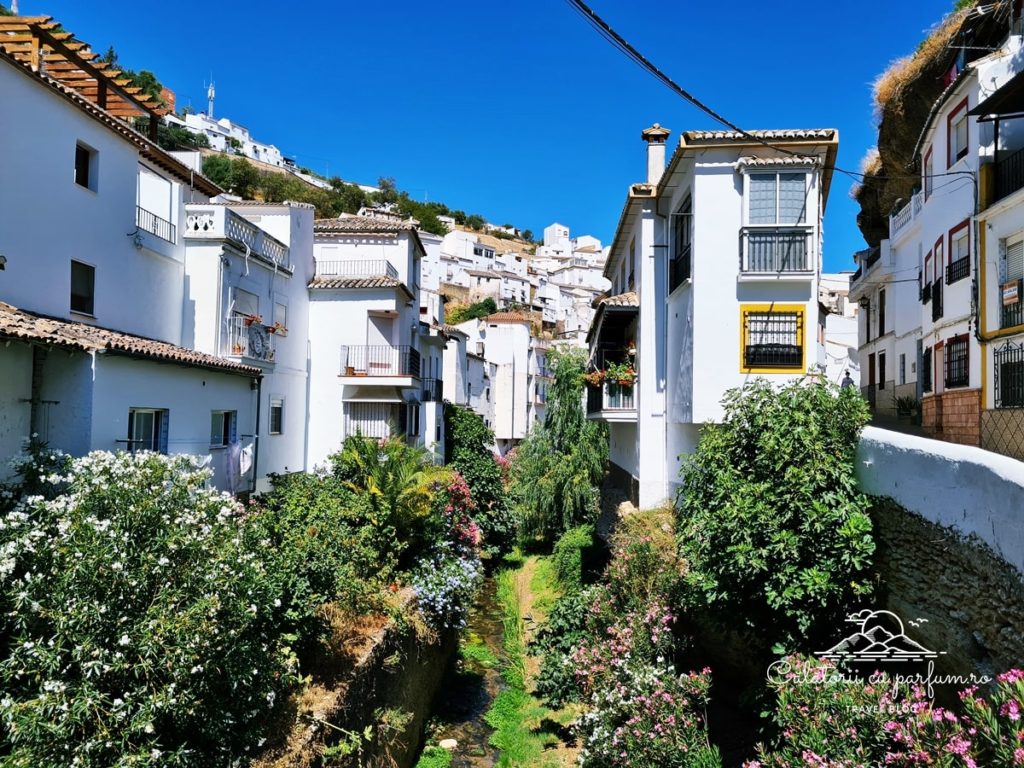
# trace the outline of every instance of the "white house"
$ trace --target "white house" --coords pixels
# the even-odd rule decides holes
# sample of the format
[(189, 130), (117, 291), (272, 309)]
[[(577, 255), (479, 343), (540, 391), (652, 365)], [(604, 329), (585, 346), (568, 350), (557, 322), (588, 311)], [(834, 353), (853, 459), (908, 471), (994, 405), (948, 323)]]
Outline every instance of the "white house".
[[(819, 285), (819, 301), (828, 311), (825, 321), (824, 353), (825, 357), (825, 376), (832, 383), (841, 384), (847, 372), (855, 383), (860, 380), (860, 374), (858, 344), (858, 304), (850, 299), (850, 285), (853, 272), (821, 274)], [(914, 370), (912, 366), (909, 373), (913, 378)]]
[(646, 182), (630, 186), (603, 274), (612, 281), (611, 295), (599, 301), (590, 335), (592, 370), (613, 372), (600, 387), (590, 387), (588, 406), (590, 416), (610, 423), (612, 466), (639, 506), (651, 507), (671, 496), (678, 480), (679, 456), (695, 450), (701, 424), (721, 419), (723, 392), (759, 377), (780, 383), (804, 377), (824, 360), (818, 287), (821, 268), (821, 225), (838, 144), (837, 132), (830, 129), (757, 131), (746, 134), (728, 131), (692, 131), (684, 133), (666, 169), (664, 144), (670, 132), (656, 124), (641, 134), (648, 147)]
[[(259, 427), (255, 440), (261, 474), (279, 474), (306, 469), (307, 352), (309, 300), (307, 286), (313, 276), (313, 207), (306, 204), (213, 203), (187, 205), (183, 232), (186, 243), (185, 264), (186, 291), (183, 331), (183, 342), (195, 349), (260, 368), (263, 375), (257, 391)], [(266, 479), (257, 478), (257, 490), (266, 490)]]
[(206, 136), (211, 148), (221, 152), (240, 154), (251, 159), (281, 168), (288, 167), (280, 151), (276, 146), (254, 140), (247, 128), (227, 118), (214, 119), (211, 115), (200, 113), (189, 113), (180, 118), (171, 114), (164, 117), (168, 123), (181, 126), (193, 133)]
[(183, 232), (187, 202), (206, 202), (221, 190), (129, 126), (134, 117), (148, 117), (151, 133), (166, 109), (142, 96), (122, 89), (109, 67), (83, 57), (89, 50), (62, 46), (56, 24), (48, 20), (0, 16), (0, 92), (9, 108), (0, 124), (0, 248), (6, 260), (0, 278), (0, 370), (0, 455), (12, 455), (30, 432), (51, 445), (78, 455), (94, 449), (152, 450), (206, 456), (216, 470), (218, 486), (239, 491), (251, 490), (259, 471), (255, 448), (257, 397), (263, 370), (245, 361), (191, 348), (182, 315), (188, 300)]
[[(494, 432), (499, 451), (503, 454), (516, 445), (526, 434), (536, 417), (534, 402), (534, 380), (536, 366), (532, 359), (531, 317), (525, 312), (498, 312), (477, 320), (470, 320), (456, 326), (467, 335), (467, 350), (486, 359), (488, 366), (488, 380), (484, 385), (484, 399), (473, 408), (485, 418)], [(470, 384), (478, 386), (483, 382), (473, 380), (472, 374)]]
[(421, 403), (423, 382), (419, 287), (420, 261), (425, 255), (415, 223), (363, 216), (346, 216), (336, 219), (317, 220), (314, 225), (315, 275), (310, 283), (309, 342), (310, 370), (308, 441), (308, 462), (312, 467), (323, 462), (351, 434), (380, 438), (404, 433), (410, 441), (421, 445), (435, 442), (422, 434)]

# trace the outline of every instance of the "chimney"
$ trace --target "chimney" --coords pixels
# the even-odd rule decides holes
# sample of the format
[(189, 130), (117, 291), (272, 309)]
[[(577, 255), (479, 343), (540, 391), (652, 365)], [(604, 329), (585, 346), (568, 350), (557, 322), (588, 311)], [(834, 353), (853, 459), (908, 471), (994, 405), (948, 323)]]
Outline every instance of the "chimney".
[(641, 136), (647, 144), (647, 184), (655, 185), (660, 181), (665, 169), (665, 161), (666, 139), (671, 134), (669, 130), (661, 127), (657, 122), (650, 127), (642, 131)]

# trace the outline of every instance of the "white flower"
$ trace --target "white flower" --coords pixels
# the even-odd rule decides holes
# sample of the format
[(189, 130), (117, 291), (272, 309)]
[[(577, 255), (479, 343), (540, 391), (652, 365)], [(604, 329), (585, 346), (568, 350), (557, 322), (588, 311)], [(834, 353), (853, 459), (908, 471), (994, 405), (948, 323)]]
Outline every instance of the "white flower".
[(119, 645), (124, 646), (130, 645), (130, 640), (129, 635), (125, 634), (121, 636), (119, 641)]

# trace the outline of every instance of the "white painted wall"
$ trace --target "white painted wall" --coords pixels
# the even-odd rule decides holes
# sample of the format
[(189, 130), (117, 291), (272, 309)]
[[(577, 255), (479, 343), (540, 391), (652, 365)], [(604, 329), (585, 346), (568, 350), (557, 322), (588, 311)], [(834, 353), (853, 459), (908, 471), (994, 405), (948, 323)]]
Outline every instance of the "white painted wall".
[(1009, 563), (1024, 573), (1024, 528), (1021, 517), (1024, 512), (1024, 463), (977, 448), (868, 427), (863, 432), (857, 455), (857, 474), (862, 490), (873, 495), (890, 497), (904, 508), (940, 525), (952, 528), (965, 535), (978, 537)]
[[(4, 61), (0, 63), (0, 87), (5, 103), (16, 103), (19, 109), (8, 112), (0, 126), (0, 165), (5, 183), (0, 184), (0, 232), (7, 263), (0, 289), (0, 299), (24, 309), (178, 343), (181, 335), (180, 309), (183, 295), (183, 250), (179, 242), (173, 245), (145, 232), (139, 232), (140, 249), (134, 243), (141, 157), (135, 145)], [(70, 262), (72, 258), (96, 266), (95, 318), (70, 313)], [(96, 152), (95, 190), (77, 185), (73, 177), (76, 143), (81, 142)], [(170, 184), (172, 198), (165, 207), (174, 224), (182, 219), (182, 184), (149, 166)], [(153, 185), (145, 182), (147, 205), (155, 205)]]

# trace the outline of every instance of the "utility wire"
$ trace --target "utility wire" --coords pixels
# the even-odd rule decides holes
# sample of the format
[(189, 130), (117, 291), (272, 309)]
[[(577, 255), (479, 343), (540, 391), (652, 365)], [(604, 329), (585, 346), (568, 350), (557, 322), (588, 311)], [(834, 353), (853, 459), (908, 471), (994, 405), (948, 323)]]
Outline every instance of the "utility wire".
[[(749, 140), (763, 145), (783, 154), (799, 157), (799, 153), (784, 148), (744, 130), (684, 89), (643, 55), (582, 0), (565, 0), (569, 5), (607, 41), (631, 60), (653, 76), (670, 90), (719, 123)], [(901, 180), (922, 178), (919, 174), (893, 175), (872, 175), (846, 169), (833, 165), (825, 168), (841, 173), (858, 181), (863, 181), (868, 178), (879, 180)], [(956, 171), (929, 175), (927, 179), (948, 176), (974, 175), (969, 171)]]

